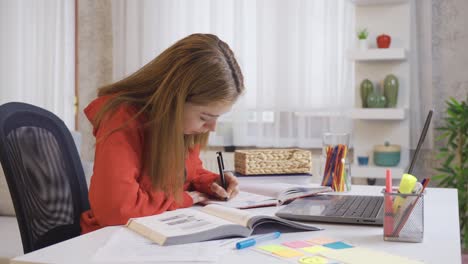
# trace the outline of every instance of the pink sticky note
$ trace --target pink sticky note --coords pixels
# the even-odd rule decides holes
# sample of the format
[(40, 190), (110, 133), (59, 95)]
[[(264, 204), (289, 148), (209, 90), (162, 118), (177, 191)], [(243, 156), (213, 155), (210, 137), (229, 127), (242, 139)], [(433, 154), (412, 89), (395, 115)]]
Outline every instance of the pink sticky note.
[(316, 238), (305, 240), (308, 242), (315, 244), (321, 245), (330, 243), (338, 241), (335, 239), (323, 237), (318, 237), (320, 238)]
[(311, 245), (311, 244), (304, 241), (293, 241), (289, 242), (285, 242), (281, 244), (291, 248), (299, 248), (310, 247)]

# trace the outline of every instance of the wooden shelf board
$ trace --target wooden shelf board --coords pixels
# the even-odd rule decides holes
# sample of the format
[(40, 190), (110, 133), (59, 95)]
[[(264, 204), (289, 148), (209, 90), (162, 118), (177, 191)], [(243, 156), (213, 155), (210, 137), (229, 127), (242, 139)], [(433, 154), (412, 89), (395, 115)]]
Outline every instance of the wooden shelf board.
[(404, 108), (356, 108), (351, 111), (351, 118), (354, 119), (377, 120), (404, 120), (406, 116), (406, 112)]
[(387, 49), (379, 49), (357, 50), (352, 50), (348, 52), (348, 58), (355, 61), (404, 61), (407, 57), (406, 50), (402, 48), (389, 48)]
[(386, 5), (399, 4), (406, 3), (409, 1), (407, 0), (349, 0), (354, 4), (359, 6), (374, 5)]
[(404, 166), (398, 165), (400, 166), (392, 167), (384, 167), (372, 165), (366, 166), (353, 165), (351, 167), (351, 171), (352, 177), (361, 178), (385, 178), (386, 173), (385, 173), (387, 168), (390, 168), (392, 172), (392, 177), (395, 179), (401, 179), (402, 175), (407, 172), (406, 171), (406, 165)]

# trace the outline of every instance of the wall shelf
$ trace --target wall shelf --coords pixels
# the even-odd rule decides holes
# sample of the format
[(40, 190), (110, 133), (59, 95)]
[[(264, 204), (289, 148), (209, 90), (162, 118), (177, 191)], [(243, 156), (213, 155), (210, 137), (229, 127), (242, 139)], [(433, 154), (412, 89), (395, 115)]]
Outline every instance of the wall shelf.
[(349, 0), (356, 5), (360, 6), (373, 5), (385, 5), (400, 4), (405, 3), (409, 0)]
[(353, 177), (364, 178), (385, 178), (386, 173), (386, 169), (391, 169), (393, 178), (396, 179), (400, 179), (405, 172), (406, 174), (406, 166), (389, 167), (371, 166), (366, 166), (352, 165), (351, 168), (351, 172), (353, 176)]
[(390, 48), (388, 49), (379, 49), (357, 50), (353, 50), (348, 52), (348, 58), (355, 61), (404, 61), (407, 57), (406, 50), (402, 48)]
[(351, 118), (353, 119), (376, 120), (404, 120), (406, 116), (406, 109), (402, 108), (356, 108), (351, 111)]
[(373, 155), (374, 154), (370, 153), (369, 158), (369, 165), (361, 166), (356, 163), (351, 163), (351, 171), (352, 177), (361, 178), (385, 178), (386, 174), (386, 169), (391, 169), (393, 179), (401, 179), (402, 175), (407, 172), (409, 165), (410, 161), (409, 152), (402, 151), (401, 155), (401, 159), (398, 165), (393, 167), (379, 166), (373, 164)]
[[(353, 78), (354, 82), (354, 108), (348, 112), (353, 121), (353, 160), (357, 161), (359, 156), (369, 156), (369, 166), (358, 166), (357, 162), (351, 165), (351, 173), (353, 177), (374, 178), (384, 178), (386, 167), (377, 166), (373, 164), (373, 152), (376, 145), (382, 145), (385, 141), (401, 146), (401, 160), (399, 166), (391, 167), (394, 179), (400, 178), (406, 171), (409, 161), (410, 147), (410, 132), (411, 118), (409, 114), (411, 107), (411, 97), (412, 81), (416, 73), (411, 71), (413, 62), (409, 55), (411, 44), (411, 17), (413, 5), (409, 0), (350, 0), (355, 6), (355, 30), (366, 28), (369, 33), (368, 44), (376, 45), (375, 40), (379, 34), (387, 34), (393, 39), (389, 49), (379, 49), (373, 46), (366, 50), (361, 50), (357, 48), (348, 51), (347, 56), (354, 64)], [(398, 108), (362, 108), (362, 102), (360, 94), (360, 87), (362, 80), (369, 79), (374, 85), (374, 90), (382, 91), (382, 80), (389, 74), (394, 74), (398, 79), (399, 83), (398, 98)]]

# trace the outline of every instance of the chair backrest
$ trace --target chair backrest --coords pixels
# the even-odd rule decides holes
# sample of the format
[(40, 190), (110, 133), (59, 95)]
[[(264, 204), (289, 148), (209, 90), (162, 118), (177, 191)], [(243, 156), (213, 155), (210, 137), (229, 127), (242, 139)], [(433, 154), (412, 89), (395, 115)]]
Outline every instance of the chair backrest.
[(21, 235), (24, 253), (30, 252), (68, 239), (79, 235), (81, 231), (80, 226), (80, 214), (89, 209), (88, 194), (86, 182), (80, 158), (70, 132), (63, 122), (51, 112), (29, 104), (13, 102), (5, 104), (0, 106), (0, 159), (12, 199)]

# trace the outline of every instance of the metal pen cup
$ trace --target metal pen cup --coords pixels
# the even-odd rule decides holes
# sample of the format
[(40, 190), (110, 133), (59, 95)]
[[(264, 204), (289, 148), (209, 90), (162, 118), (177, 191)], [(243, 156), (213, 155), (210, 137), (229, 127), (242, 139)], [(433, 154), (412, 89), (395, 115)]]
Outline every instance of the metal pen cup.
[(422, 193), (400, 194), (395, 188), (393, 192), (389, 193), (382, 190), (384, 197), (384, 240), (387, 241), (414, 242), (422, 242), (424, 234), (424, 192)]

